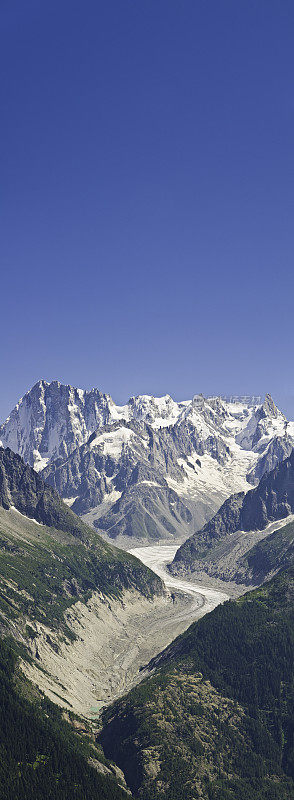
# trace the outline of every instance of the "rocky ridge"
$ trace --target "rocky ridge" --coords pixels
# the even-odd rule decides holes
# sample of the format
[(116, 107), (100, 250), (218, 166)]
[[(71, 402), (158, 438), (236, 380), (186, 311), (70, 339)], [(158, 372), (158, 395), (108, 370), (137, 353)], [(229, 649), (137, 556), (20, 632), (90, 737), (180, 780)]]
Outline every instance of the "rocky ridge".
[(197, 394), (191, 401), (176, 402), (168, 395), (161, 398), (146, 396), (132, 397), (125, 406), (116, 406), (111, 397), (94, 389), (87, 391), (62, 385), (55, 381), (49, 384), (41, 380), (18, 404), (0, 429), (0, 441), (17, 452), (29, 463), (42, 473), (43, 478), (58, 491), (72, 509), (104, 534), (118, 541), (131, 537), (150, 540), (183, 540), (205, 523), (232, 492), (247, 491), (267, 472), (290, 454), (294, 441), (294, 423), (289, 423), (268, 394), (262, 404), (247, 398), (229, 400), (215, 397), (207, 398)]
[(141, 679), (140, 668), (178, 633), (185, 629), (191, 618), (203, 613), (203, 598), (198, 594), (192, 598), (166, 591), (161, 578), (132, 554), (121, 551), (104, 540), (68, 507), (62, 501), (53, 488), (45, 484), (41, 476), (9, 449), (0, 449), (0, 637), (9, 637), (22, 657), (22, 670), (52, 701), (87, 718), (95, 716), (101, 707)]
[[(255, 545), (254, 536), (246, 539), (246, 533), (257, 531), (259, 535), (272, 523), (279, 523), (278, 528), (294, 511), (294, 449), (291, 455), (279, 464), (269, 473), (263, 476), (258, 486), (246, 493), (242, 492), (229, 497), (210, 521), (185, 542), (179, 548), (169, 569), (174, 574), (184, 574), (197, 571), (202, 567), (208, 574), (216, 576), (220, 574), (225, 579), (260, 583), (269, 575), (283, 565), (283, 561), (275, 563), (265, 554), (273, 551), (272, 539), (275, 535), (277, 542), (282, 541), (283, 529), (275, 533), (273, 524), (268, 531), (272, 536), (265, 540), (257, 549), (255, 566), (251, 548)], [(228, 564), (228, 559), (237, 546), (237, 562), (232, 571)], [(241, 541), (245, 542), (245, 552), (240, 552)], [(292, 544), (291, 534), (289, 543), (286, 539), (286, 551)], [(266, 558), (269, 562), (266, 570)]]

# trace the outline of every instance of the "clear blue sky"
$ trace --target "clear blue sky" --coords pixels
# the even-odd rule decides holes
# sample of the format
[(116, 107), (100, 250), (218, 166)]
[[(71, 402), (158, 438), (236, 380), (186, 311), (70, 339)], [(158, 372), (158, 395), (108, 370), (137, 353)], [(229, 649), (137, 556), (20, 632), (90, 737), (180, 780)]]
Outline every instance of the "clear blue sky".
[(139, 393), (171, 394), (179, 400), (197, 393), (263, 393), (268, 391), (294, 416), (293, 336), (294, 154), (294, 5), (293, 0), (60, 0), (2, 0), (0, 44), (1, 74), (1, 379), (0, 418), (4, 418), (19, 397), (40, 377), (109, 391), (117, 402)]

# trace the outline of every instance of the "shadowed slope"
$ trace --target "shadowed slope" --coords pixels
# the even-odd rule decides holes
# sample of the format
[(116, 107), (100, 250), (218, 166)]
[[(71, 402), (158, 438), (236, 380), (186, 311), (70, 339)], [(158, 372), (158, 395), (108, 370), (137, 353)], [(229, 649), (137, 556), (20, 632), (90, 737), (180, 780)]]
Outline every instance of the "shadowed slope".
[(163, 797), (167, 800), (204, 798), (208, 800), (278, 800), (291, 800), (294, 795), (294, 733), (293, 718), (294, 696), (293, 684), (294, 672), (294, 573), (292, 568), (275, 577), (272, 582), (234, 602), (229, 601), (192, 626), (148, 665), (154, 672), (151, 677), (105, 712), (101, 740), (106, 754), (113, 757), (125, 772), (129, 784), (141, 799), (150, 800)]

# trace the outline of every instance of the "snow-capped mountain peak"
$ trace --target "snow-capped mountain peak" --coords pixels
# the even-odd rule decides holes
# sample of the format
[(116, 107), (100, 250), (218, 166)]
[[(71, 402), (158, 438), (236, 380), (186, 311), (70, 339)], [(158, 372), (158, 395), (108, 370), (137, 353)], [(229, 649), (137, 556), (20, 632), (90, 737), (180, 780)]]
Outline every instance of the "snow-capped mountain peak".
[(97, 389), (83, 390), (54, 381), (49, 383), (41, 379), (20, 401), (0, 428), (0, 441), (18, 453), (34, 468), (43, 472), (44, 476), (80, 514), (96, 512), (96, 522), (114, 535), (122, 531), (130, 536), (144, 529), (147, 536), (186, 536), (206, 521), (232, 492), (246, 491), (279, 462), (289, 455), (294, 443), (294, 423), (288, 422), (268, 394), (263, 402), (250, 398), (205, 397), (200, 393), (188, 401), (177, 402), (168, 394), (161, 397), (146, 395), (131, 397), (125, 405), (116, 405), (111, 397)]
[(100, 425), (104, 425), (109, 419), (109, 398), (97, 389), (86, 391), (63, 385), (58, 381), (47, 382), (41, 379), (21, 399), (1, 427), (1, 439), (4, 445), (19, 453), (31, 466), (38, 470), (43, 469), (52, 458), (65, 457), (88, 439), (90, 434)]

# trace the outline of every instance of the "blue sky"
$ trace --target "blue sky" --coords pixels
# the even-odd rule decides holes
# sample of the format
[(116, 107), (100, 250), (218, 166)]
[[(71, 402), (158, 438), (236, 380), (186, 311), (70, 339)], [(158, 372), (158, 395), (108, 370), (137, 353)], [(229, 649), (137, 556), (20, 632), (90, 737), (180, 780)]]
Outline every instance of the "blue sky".
[(269, 390), (284, 409), (294, 416), (293, 333), (294, 157), (293, 153), (294, 113), (293, 70), (294, 3), (287, 0), (139, 0), (50, 0), (50, 4), (33, 0), (3, 0), (1, 7), (0, 57), (1, 63), (1, 379), (0, 418), (4, 417), (23, 393), (41, 376), (84, 387), (96, 386), (111, 393), (118, 403), (137, 393), (171, 394), (179, 400), (197, 393), (262, 394)]

